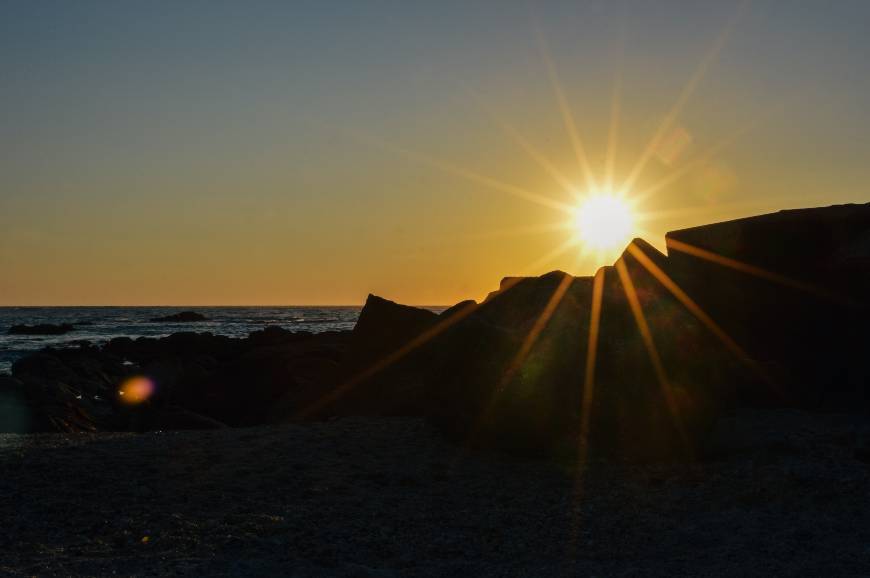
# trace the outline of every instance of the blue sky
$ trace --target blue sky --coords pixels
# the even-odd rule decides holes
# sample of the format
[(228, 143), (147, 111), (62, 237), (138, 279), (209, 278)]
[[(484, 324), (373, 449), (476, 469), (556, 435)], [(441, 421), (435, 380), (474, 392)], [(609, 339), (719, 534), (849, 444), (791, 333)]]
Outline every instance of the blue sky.
[[(407, 302), (444, 303), (485, 294), (505, 275), (560, 269), (589, 275), (600, 263), (586, 255), (567, 254), (537, 263), (566, 233), (507, 234), (560, 220), (560, 215), (418, 161), (430, 157), (565, 201), (556, 185), (502, 130), (507, 123), (583, 188), (534, 30), (541, 30), (596, 171), (605, 155), (615, 78), (621, 78), (616, 176), (626, 174), (725, 28), (731, 30), (673, 123), (689, 136), (690, 145), (673, 163), (651, 162), (640, 181), (650, 184), (690, 162), (697, 165), (638, 210), (666, 215), (639, 230), (656, 244), (669, 229), (782, 208), (867, 200), (870, 4), (863, 2), (672, 2), (47, 2), (34, 0), (0, 3), (0, 270), (0, 304), (199, 303), (359, 303), (370, 290)], [(705, 161), (704, 152), (745, 124), (746, 133)]]

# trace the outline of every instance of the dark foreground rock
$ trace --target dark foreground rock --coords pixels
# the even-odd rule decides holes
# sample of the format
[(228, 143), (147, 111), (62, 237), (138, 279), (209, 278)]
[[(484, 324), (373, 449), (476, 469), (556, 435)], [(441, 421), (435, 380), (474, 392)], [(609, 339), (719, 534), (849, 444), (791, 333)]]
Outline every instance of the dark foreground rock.
[(8, 330), (8, 334), (19, 335), (58, 335), (65, 334), (75, 329), (74, 325), (63, 323), (65, 324), (49, 324), (27, 325), (14, 325)]
[(0, 574), (7, 576), (408, 576), (854, 576), (870, 576), (870, 466), (853, 456), (867, 428), (848, 416), (767, 410), (743, 412), (723, 418), (713, 433), (721, 450), (715, 459), (700, 462), (641, 465), (593, 461), (580, 470), (567, 463), (524, 459), (485, 452), (469, 453), (448, 442), (421, 419), (342, 419), (328, 422), (201, 432), (0, 436), (0, 495), (14, 497), (0, 500)]
[(208, 321), (207, 317), (199, 313), (192, 311), (186, 311), (177, 313), (153, 318), (150, 319), (151, 322), (175, 322), (182, 323)]
[[(163, 339), (116, 339), (105, 346), (43, 352), (14, 364), (5, 407), (23, 403), (33, 431), (148, 430), (195, 426), (241, 426), (342, 416), (425, 416), (435, 427), (466, 446), (498, 448), (521, 454), (641, 460), (697, 459), (705, 456), (717, 419), (738, 407), (796, 407), (813, 410), (870, 413), (870, 314), (865, 300), (870, 293), (870, 205), (849, 205), (778, 213), (668, 233), (668, 255), (636, 238), (613, 266), (600, 268), (595, 277), (574, 277), (559, 271), (533, 278), (508, 277), (483, 302), (464, 301), (439, 315), (370, 295), (353, 332), (312, 335), (270, 328), (242, 340), (201, 333), (182, 332)], [(135, 386), (148, 392), (146, 401), (130, 405), (122, 394), (127, 378), (143, 378)], [(22, 419), (10, 419), (8, 428), (21, 428)]]
[[(427, 398), (424, 381), (419, 378), (419, 362), (414, 355), (414, 345), (438, 320), (438, 315), (430, 311), (398, 304), (373, 295), (369, 295), (350, 338), (348, 350), (337, 373), (333, 393), (311, 410), (304, 413), (304, 417), (340, 415), (424, 415)], [(413, 371), (404, 371), (410, 360)]]
[(772, 406), (791, 405), (821, 409), (870, 408), (870, 358), (866, 354), (870, 340), (867, 330), (870, 315), (870, 204), (792, 210), (667, 233), (669, 273), (738, 344), (769, 372), (771, 387), (741, 390), (743, 404)]
[[(465, 443), (528, 453), (588, 453), (635, 459), (699, 457), (718, 417), (737, 406), (800, 407), (812, 410), (870, 411), (870, 363), (866, 296), (870, 294), (870, 205), (851, 205), (780, 213), (668, 233), (668, 256), (636, 238), (613, 267), (603, 267), (594, 278), (576, 278), (557, 271), (538, 278), (508, 278), (481, 303), (452, 308), (450, 319), (421, 319), (416, 336), (408, 337), (407, 310), (383, 300), (371, 301), (362, 314), (378, 321), (379, 333), (356, 331), (347, 359), (354, 359), (354, 377), (337, 390), (351, 400), (355, 391), (391, 392), (366, 398), (386, 409), (404, 395), (401, 407), (418, 407), (439, 428)], [(388, 341), (393, 335), (402, 336), (399, 349)]]
[(298, 408), (311, 403), (329, 391), (328, 385), (334, 383), (336, 369), (345, 349), (350, 333), (330, 332), (318, 334), (290, 332), (276, 327), (253, 333), (248, 339), (237, 339), (205, 333), (182, 332), (163, 338), (118, 338), (101, 347), (86, 345), (65, 349), (47, 349), (19, 360), (12, 367), (12, 377), (0, 379), (0, 431), (62, 432), (137, 431), (176, 429), (209, 429), (226, 425), (243, 426), (289, 420)]

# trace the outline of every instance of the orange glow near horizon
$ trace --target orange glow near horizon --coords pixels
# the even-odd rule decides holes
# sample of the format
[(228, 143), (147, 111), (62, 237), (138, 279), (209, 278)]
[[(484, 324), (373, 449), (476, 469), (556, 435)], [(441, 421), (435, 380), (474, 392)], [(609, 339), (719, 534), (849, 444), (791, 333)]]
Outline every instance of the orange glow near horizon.
[[(870, 124), (859, 83), (860, 50), (837, 52), (848, 43), (821, 28), (804, 51), (789, 50), (799, 11), (762, 23), (750, 1), (736, 6), (712, 2), (703, 9), (638, 5), (630, 14), (603, 3), (592, 20), (581, 3), (539, 6), (531, 25), (526, 10), (470, 11), (460, 4), (435, 8), (412, 2), (390, 8), (409, 29), (348, 2), (343, 20), (315, 4), (290, 17), (280, 5), (233, 21), (238, 34), (214, 39), (238, 65), (226, 66), (222, 54), (201, 50), (222, 27), (175, 22), (177, 43), (160, 46), (160, 68), (147, 60), (157, 55), (146, 40), (164, 35), (162, 18), (123, 18), (101, 26), (103, 6), (74, 12), (49, 34), (38, 11), (21, 20), (20, 41), (3, 54), (15, 79), (8, 109), (18, 111), (2, 139), (0, 221), (0, 306), (188, 306), (361, 305), (370, 292), (407, 304), (447, 305), (488, 295), (504, 276), (539, 275), (556, 269), (591, 276), (601, 265), (611, 265), (633, 237), (642, 237), (663, 251), (666, 232), (783, 209), (864, 201), (870, 169), (854, 145)], [(135, 22), (144, 27), (130, 38), (146, 44), (129, 52), (130, 62), (97, 58), (77, 38), (86, 31), (110, 56), (120, 37), (112, 32)], [(280, 30), (269, 51), (238, 51), (233, 43), (273, 38), (263, 30)], [(356, 21), (362, 16), (367, 24), (335, 35), (331, 23)], [(355, 66), (337, 54), (359, 53)], [(781, 99), (786, 84), (800, 97)], [(95, 74), (68, 76), (82, 66)], [(154, 71), (154, 77), (130, 74), (130, 70)], [(58, 90), (59, 79), (69, 79), (69, 90)], [(36, 39), (44, 51), (25, 50)], [(328, 37), (337, 49), (322, 50)]]

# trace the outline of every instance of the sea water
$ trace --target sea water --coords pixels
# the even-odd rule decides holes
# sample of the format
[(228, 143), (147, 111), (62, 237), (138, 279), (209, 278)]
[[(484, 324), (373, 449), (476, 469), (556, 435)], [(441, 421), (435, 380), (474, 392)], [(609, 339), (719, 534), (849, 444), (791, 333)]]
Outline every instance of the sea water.
[[(179, 331), (207, 332), (234, 337), (245, 337), (250, 333), (271, 325), (294, 331), (321, 332), (331, 330), (348, 330), (353, 328), (361, 310), (360, 306), (331, 306), (321, 307), (299, 306), (276, 306), (272, 307), (0, 307), (0, 374), (8, 373), (13, 362), (27, 354), (46, 347), (69, 347), (82, 340), (98, 345), (116, 337), (163, 337)], [(75, 329), (63, 335), (37, 336), (8, 334), (9, 327), (20, 324), (33, 325), (47, 323), (54, 324), (69, 323), (74, 325)], [(170, 315), (182, 311), (195, 311), (207, 317), (207, 321), (188, 323), (151, 322), (152, 318)]]

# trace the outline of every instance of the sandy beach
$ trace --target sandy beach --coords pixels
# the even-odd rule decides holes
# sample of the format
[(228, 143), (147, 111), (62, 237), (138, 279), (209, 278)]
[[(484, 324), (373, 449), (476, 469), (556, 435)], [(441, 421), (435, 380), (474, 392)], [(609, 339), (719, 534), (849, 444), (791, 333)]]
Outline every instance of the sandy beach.
[(869, 427), (850, 417), (782, 411), (744, 411), (719, 423), (714, 455), (697, 463), (631, 465), (592, 463), (578, 485), (572, 465), (463, 450), (446, 442), (420, 419), (347, 418), (328, 422), (197, 432), (2, 435), (0, 493), (1, 574), (11, 576), (156, 576), (160, 575), (233, 576), (538, 576), (542, 575), (667, 576), (867, 575), (870, 571), (870, 470), (865, 442)]

